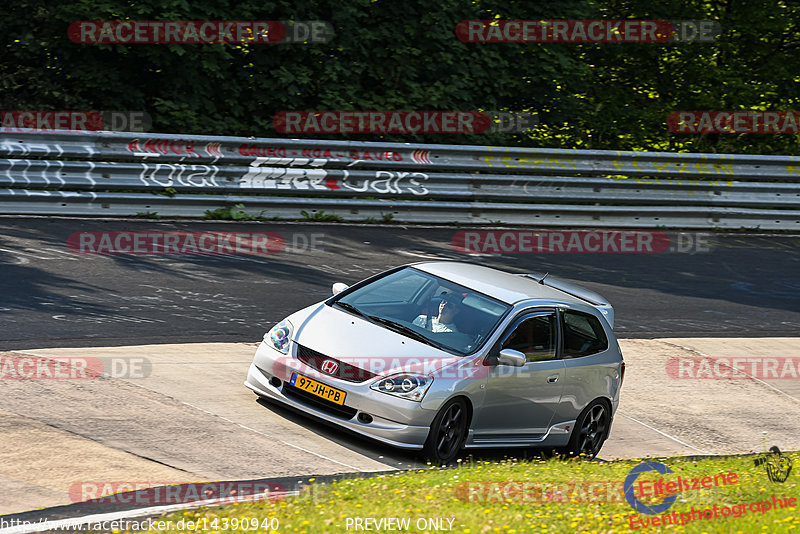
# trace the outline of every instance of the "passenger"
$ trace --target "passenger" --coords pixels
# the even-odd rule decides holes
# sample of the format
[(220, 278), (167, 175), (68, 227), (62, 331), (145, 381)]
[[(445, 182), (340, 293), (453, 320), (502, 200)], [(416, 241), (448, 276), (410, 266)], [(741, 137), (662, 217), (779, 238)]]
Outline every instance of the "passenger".
[(460, 294), (451, 292), (442, 296), (438, 309), (438, 315), (434, 316), (423, 314), (414, 319), (413, 324), (419, 326), (436, 333), (441, 332), (456, 332), (458, 330), (454, 322), (461, 308), (461, 304), (464, 297)]

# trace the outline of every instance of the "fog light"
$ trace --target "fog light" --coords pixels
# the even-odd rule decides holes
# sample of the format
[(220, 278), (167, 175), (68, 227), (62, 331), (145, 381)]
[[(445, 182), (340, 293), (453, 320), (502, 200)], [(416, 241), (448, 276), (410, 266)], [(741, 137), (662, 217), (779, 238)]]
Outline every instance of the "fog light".
[(278, 388), (282, 385), (282, 381), (276, 377), (273, 376), (270, 380), (270, 383), (273, 387)]
[(364, 424), (369, 424), (373, 421), (373, 417), (370, 415), (366, 413), (360, 412), (362, 413), (359, 413), (357, 418), (359, 422), (363, 423)]

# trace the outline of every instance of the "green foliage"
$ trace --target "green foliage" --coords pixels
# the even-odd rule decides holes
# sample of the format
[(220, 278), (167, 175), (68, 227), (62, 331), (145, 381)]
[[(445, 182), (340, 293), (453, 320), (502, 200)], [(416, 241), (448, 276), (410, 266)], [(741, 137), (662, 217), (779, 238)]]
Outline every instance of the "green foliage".
[(369, 217), (364, 220), (364, 223), (370, 224), (387, 223), (391, 223), (393, 220), (393, 214), (387, 213), (381, 216), (380, 220), (373, 217)]
[[(523, 145), (564, 148), (664, 150), (797, 154), (796, 135), (670, 134), (664, 121), (669, 113), (678, 110), (799, 109), (800, 35), (800, 5), (779, 0), (753, 2), (666, 0), (656, 3), (643, 0), (555, 0), (546, 4), (511, 0), (447, 0), (433, 5), (423, 0), (345, 0), (210, 1), (154, 0), (123, 4), (106, 0), (68, 0), (60, 3), (32, 0), (9, 4), (0, 25), (5, 42), (0, 59), (1, 109), (144, 110), (153, 117), (153, 132), (282, 137), (272, 129), (272, 117), (281, 110), (406, 110), (413, 109), (538, 111), (541, 125), (529, 134), (441, 135), (336, 135), (340, 139), (426, 143)], [(717, 42), (668, 44), (464, 43), (455, 38), (454, 28), (461, 19), (714, 19), (724, 30)], [(324, 20), (332, 24), (336, 35), (326, 44), (130, 44), (78, 44), (67, 39), (67, 26), (76, 20)]]
[[(468, 459), (455, 468), (429, 467), (368, 477), (352, 477), (325, 484), (311, 478), (298, 495), (173, 513), (159, 518), (177, 525), (181, 520), (208, 525), (233, 524), (245, 518), (272, 518), (281, 532), (301, 532), (316, 533), (346, 531), (347, 522), (368, 515), (375, 518), (408, 517), (413, 532), (435, 532), (439, 529), (413, 528), (418, 518), (445, 518), (443, 530), (469, 534), (502, 532), (571, 534), (580, 533), (678, 532), (695, 533), (795, 532), (800, 524), (796, 498), (800, 480), (793, 472), (784, 483), (769, 482), (764, 467), (754, 465), (755, 455), (698, 458), (684, 457), (600, 461), (510, 458), (502, 461), (477, 461)], [(630, 471), (645, 461), (658, 461), (673, 470), (662, 478), (664, 482), (689, 481), (692, 489), (680, 491), (673, 506), (660, 515), (637, 514), (626, 500), (624, 482)], [(638, 500), (651, 506), (661, 503), (665, 495), (643, 495), (639, 485), (634, 484), (632, 491)], [(674, 523), (662, 528), (642, 528), (642, 521), (671, 515)], [(774, 507), (772, 497), (785, 498), (796, 499)], [(800, 453), (783, 453), (797, 466)], [(695, 479), (701, 480), (713, 481), (711, 487), (692, 484)], [(764, 513), (749, 505), (763, 502)], [(163, 530), (152, 529), (152, 533), (163, 534)], [(190, 532), (193, 527), (186, 527), (181, 531)]]
[(207, 210), (205, 213), (205, 218), (215, 220), (261, 220), (263, 217), (256, 216), (252, 216), (243, 211), (245, 207), (244, 204), (237, 204), (233, 207), (220, 208), (213, 210)]
[(147, 212), (137, 212), (134, 218), (155, 219), (160, 219), (161, 217), (155, 212), (145, 211)]
[(152, 193), (164, 196), (166, 196), (171, 198), (173, 197), (177, 194), (177, 190), (174, 188), (170, 187), (166, 187), (161, 191)]
[(675, 19), (702, 19), (719, 21), (723, 33), (714, 43), (704, 43), (611, 45), (586, 47), (583, 58), (592, 68), (590, 83), (593, 87), (584, 100), (583, 116), (569, 121), (563, 131), (575, 140), (577, 147), (733, 153), (731, 152), (798, 154), (797, 136), (787, 134), (775, 135), (753, 134), (678, 134), (668, 132), (665, 122), (667, 114), (677, 110), (797, 110), (800, 99), (798, 88), (800, 61), (797, 52), (800, 42), (796, 29), (800, 19), (800, 6), (777, 0), (757, 2), (709, 2), (705, 0), (672, 0), (656, 3), (643, 0), (607, 0), (596, 3), (598, 18)]
[(339, 222), (343, 220), (340, 216), (332, 214), (326, 214), (324, 210), (309, 212), (305, 210), (301, 210), (301, 214), (305, 220), (312, 221), (334, 221)]

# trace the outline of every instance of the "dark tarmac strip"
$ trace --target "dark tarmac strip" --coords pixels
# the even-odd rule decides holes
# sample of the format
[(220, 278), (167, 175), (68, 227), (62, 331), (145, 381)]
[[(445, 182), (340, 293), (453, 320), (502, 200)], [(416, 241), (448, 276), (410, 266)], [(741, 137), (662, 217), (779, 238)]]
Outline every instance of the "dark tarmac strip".
[[(258, 222), (182, 222), (0, 217), (0, 350), (53, 347), (132, 345), (154, 343), (258, 341), (270, 326), (292, 312), (329, 296), (332, 282), (352, 283), (397, 265), (436, 258), (471, 261), (516, 272), (543, 272), (578, 281), (610, 299), (616, 310), (616, 334), (624, 338), (794, 336), (800, 329), (800, 237), (791, 235), (755, 236), (744, 234), (655, 232), (657, 242), (663, 244), (663, 233), (669, 241), (664, 252), (563, 253), (558, 250), (584, 250), (583, 245), (602, 246), (600, 237), (590, 242), (582, 231), (580, 248), (569, 248), (570, 231), (545, 230), (554, 253), (465, 254), (457, 248), (464, 240), (464, 228)], [(85, 232), (171, 233), (261, 232), (283, 240), (267, 254), (232, 253), (222, 245), (223, 254), (80, 254), (80, 235)], [(503, 227), (475, 245), (480, 250), (526, 247), (519, 231)], [(619, 238), (605, 249), (614, 250), (622, 246)], [(522, 230), (530, 248), (531, 230)], [(103, 241), (95, 234), (95, 247)], [(121, 240), (120, 248), (133, 242)]]

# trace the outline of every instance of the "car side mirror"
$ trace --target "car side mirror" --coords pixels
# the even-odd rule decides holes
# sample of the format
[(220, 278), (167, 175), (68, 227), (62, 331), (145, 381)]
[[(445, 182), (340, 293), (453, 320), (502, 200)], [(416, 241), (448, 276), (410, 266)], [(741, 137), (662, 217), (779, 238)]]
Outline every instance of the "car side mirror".
[(338, 283), (334, 283), (332, 286), (332, 293), (334, 296), (349, 288), (347, 287), (350, 287), (346, 284), (340, 282)]
[(517, 367), (521, 367), (525, 364), (527, 359), (524, 353), (516, 350), (506, 348), (508, 349), (502, 349), (497, 357), (497, 365), (505, 365)]

